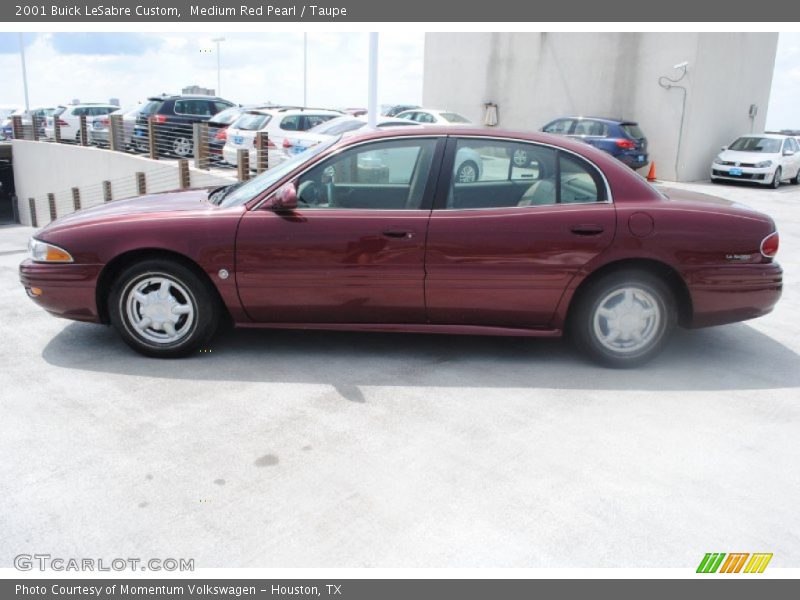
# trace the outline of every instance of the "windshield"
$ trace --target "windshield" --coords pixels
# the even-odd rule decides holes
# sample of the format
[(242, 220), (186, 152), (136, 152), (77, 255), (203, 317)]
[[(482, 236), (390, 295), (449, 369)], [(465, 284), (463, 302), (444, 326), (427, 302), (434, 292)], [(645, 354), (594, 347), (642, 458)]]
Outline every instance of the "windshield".
[(220, 203), (220, 207), (226, 207), (242, 205), (272, 186), (303, 163), (313, 159), (339, 141), (342, 136), (338, 136), (314, 146), (307, 150), (288, 159), (251, 180), (231, 190)]
[(782, 139), (755, 137), (739, 137), (729, 148), (730, 150), (737, 151), (767, 153), (778, 153), (781, 151)]
[(450, 123), (469, 123), (470, 121), (461, 115), (456, 113), (448, 112), (440, 113), (440, 116)]

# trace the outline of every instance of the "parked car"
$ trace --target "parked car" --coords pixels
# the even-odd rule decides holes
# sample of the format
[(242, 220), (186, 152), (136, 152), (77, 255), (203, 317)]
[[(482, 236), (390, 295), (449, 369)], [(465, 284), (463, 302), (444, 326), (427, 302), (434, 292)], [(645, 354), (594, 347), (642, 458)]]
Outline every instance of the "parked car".
[(638, 169), (648, 164), (647, 139), (637, 123), (629, 120), (601, 118), (597, 117), (562, 117), (550, 122), (541, 129), (543, 132), (573, 137), (605, 151), (633, 169)]
[(155, 122), (158, 154), (185, 157), (193, 155), (194, 149), (193, 124), (201, 122), (206, 122), (213, 116), (228, 108), (235, 106), (233, 102), (217, 97), (197, 95), (163, 95), (149, 98), (138, 114), (134, 128), (133, 138), (134, 144), (139, 151), (146, 152), (149, 148), (148, 120), (152, 117)]
[(57, 108), (55, 107), (39, 107), (25, 111), (22, 117), (22, 122), (23, 126), (32, 126), (35, 119), (38, 130), (38, 136), (41, 138), (45, 137), (45, 131), (46, 119), (54, 115)]
[(394, 117), (403, 112), (409, 110), (421, 108), (418, 105), (402, 104), (392, 106), (383, 112), (382, 115), (388, 117)]
[(786, 180), (796, 185), (800, 177), (800, 146), (794, 137), (781, 134), (751, 134), (737, 138), (729, 147), (723, 147), (711, 166), (711, 182), (732, 181), (749, 181), (777, 188)]
[[(348, 115), (343, 115), (324, 122), (306, 131), (287, 135), (288, 143), (285, 151), (290, 155), (299, 153), (321, 142), (344, 133), (358, 130), (367, 126), (368, 122), (367, 117), (355, 117)], [(408, 120), (386, 117), (379, 117), (376, 121), (376, 127), (381, 128), (390, 127), (417, 126), (421, 125)]]
[(258, 131), (268, 133), (268, 165), (274, 167), (289, 157), (286, 151), (290, 144), (288, 137), (294, 132), (306, 131), (320, 124), (343, 115), (338, 111), (325, 109), (286, 107), (273, 107), (248, 110), (237, 119), (228, 129), (226, 142), (223, 148), (223, 159), (227, 164), (237, 165), (237, 152), (240, 148), (249, 150), (250, 165), (255, 168), (256, 154), (255, 143)]
[(44, 132), (46, 138), (55, 140), (55, 123), (57, 119), (60, 130), (61, 141), (73, 141), (80, 144), (80, 116), (87, 116), (87, 131), (92, 117), (105, 116), (119, 109), (117, 105), (97, 103), (81, 103), (57, 107), (51, 116), (47, 117)]
[[(782, 270), (774, 259), (780, 241), (774, 221), (765, 214), (707, 195), (656, 189), (613, 157), (587, 144), (555, 136), (471, 128), (433, 127), (377, 130), (325, 141), (248, 181), (215, 188), (161, 193), (101, 205), (62, 217), (37, 232), (19, 269), (22, 285), (33, 300), (54, 315), (90, 322), (112, 323), (129, 346), (148, 356), (171, 357), (193, 354), (209, 340), (224, 317), (241, 327), (445, 333), (556, 337), (567, 331), (581, 350), (604, 364), (625, 367), (643, 363), (663, 348), (676, 324), (691, 328), (722, 324), (758, 317), (771, 311), (782, 291)], [(463, 147), (490, 158), (478, 180), (461, 184), (452, 175), (456, 156)], [(516, 167), (512, 157), (522, 148), (532, 159), (525, 167)]]
[(450, 111), (435, 110), (419, 108), (418, 109), (403, 111), (396, 115), (396, 118), (403, 119), (407, 119), (425, 125), (439, 125), (443, 126), (456, 125), (467, 125), (472, 124), (468, 119), (457, 113)]
[(121, 144), (122, 150), (131, 147), (134, 127), (138, 115), (143, 105), (140, 104), (135, 106), (117, 110), (106, 116), (94, 117), (88, 130), (89, 144), (107, 148), (110, 144), (110, 120), (113, 115), (122, 115), (122, 133), (118, 140)]
[(11, 118), (12, 116), (21, 115), (24, 113), (24, 108), (14, 105), (0, 105), (0, 140), (13, 139), (13, 128)]
[(228, 108), (214, 115), (208, 122), (208, 139), (209, 153), (213, 160), (221, 160), (222, 154), (222, 150), (227, 140), (227, 131), (230, 125), (234, 122), (245, 112), (252, 109), (269, 107), (267, 105), (259, 106), (256, 105), (252, 106), (236, 106)]

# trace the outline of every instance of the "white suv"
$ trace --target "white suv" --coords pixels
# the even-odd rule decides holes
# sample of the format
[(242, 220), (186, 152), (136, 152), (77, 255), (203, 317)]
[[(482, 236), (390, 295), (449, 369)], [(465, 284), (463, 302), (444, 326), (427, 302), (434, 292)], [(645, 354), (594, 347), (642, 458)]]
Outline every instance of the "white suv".
[(343, 113), (334, 110), (287, 107), (277, 107), (247, 110), (227, 129), (227, 140), (222, 152), (224, 161), (233, 165), (237, 165), (237, 150), (248, 149), (251, 168), (255, 168), (256, 155), (255, 144), (256, 135), (259, 131), (268, 133), (268, 164), (270, 168), (285, 160), (289, 155), (287, 151), (291, 144), (287, 136), (300, 131), (306, 131), (328, 120), (341, 116)]
[(53, 115), (47, 117), (44, 132), (47, 139), (55, 139), (54, 119), (58, 119), (60, 127), (60, 136), (63, 141), (71, 141), (80, 142), (80, 116), (85, 115), (87, 119), (87, 132), (95, 117), (105, 116), (115, 111), (119, 110), (119, 106), (109, 104), (91, 103), (84, 103), (80, 104), (72, 104), (65, 106), (58, 106)]

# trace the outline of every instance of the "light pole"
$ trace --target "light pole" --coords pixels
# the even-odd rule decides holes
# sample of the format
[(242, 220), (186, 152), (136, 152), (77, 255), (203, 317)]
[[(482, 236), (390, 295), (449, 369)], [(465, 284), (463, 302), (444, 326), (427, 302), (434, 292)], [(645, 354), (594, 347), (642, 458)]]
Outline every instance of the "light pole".
[(307, 103), (307, 43), (308, 39), (307, 32), (304, 32), (303, 59), (303, 105), (305, 108), (308, 104)]
[(24, 91), (25, 107), (26, 113), (29, 109), (29, 99), (27, 77), (26, 64), (24, 48), (24, 39), (23, 34), (21, 31), (19, 34), (19, 43), (22, 71)]
[(373, 32), (369, 34), (369, 73), (368, 96), (368, 127), (375, 128), (377, 121), (377, 86), (378, 42), (378, 32)]
[(227, 40), (223, 37), (219, 37), (217, 38), (213, 38), (212, 42), (216, 43), (217, 63), (217, 95), (221, 97), (221, 60), (220, 43)]

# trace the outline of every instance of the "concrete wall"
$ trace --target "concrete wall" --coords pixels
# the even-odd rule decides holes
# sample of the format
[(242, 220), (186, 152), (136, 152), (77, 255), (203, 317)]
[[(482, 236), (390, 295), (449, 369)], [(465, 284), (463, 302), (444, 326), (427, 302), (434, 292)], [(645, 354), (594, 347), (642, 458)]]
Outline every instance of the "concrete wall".
[[(739, 134), (762, 130), (764, 126), (778, 36), (769, 33), (426, 33), (423, 102), (426, 107), (452, 109), (479, 123), (483, 120), (483, 103), (498, 103), (499, 127), (535, 131), (556, 117), (574, 115), (619, 117), (638, 121), (650, 141), (650, 154), (660, 178), (687, 180), (706, 179), (710, 162), (721, 145), (728, 144)], [(688, 75), (679, 84), (688, 87), (679, 165), (676, 170), (683, 93), (677, 88), (667, 90), (658, 85), (659, 76), (679, 77), (680, 73), (672, 66), (689, 60)], [(748, 117), (750, 104), (760, 107), (755, 121)]]
[[(81, 192), (81, 204), (83, 208), (103, 203), (102, 180), (111, 181), (113, 200), (137, 195), (135, 173), (140, 172), (146, 173), (147, 193), (177, 189), (179, 182), (177, 161), (154, 160), (124, 153), (89, 147), (22, 140), (14, 140), (12, 148), (13, 167), (20, 219), (23, 224), (31, 225), (29, 198), (35, 198), (38, 225), (42, 226), (51, 221), (47, 193), (54, 193), (58, 217), (73, 211), (71, 187), (78, 187)], [(191, 186), (220, 185), (235, 182), (235, 172), (230, 175), (190, 169)]]

